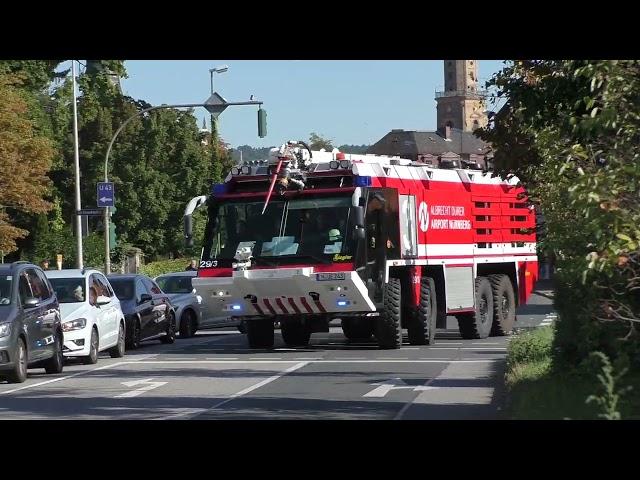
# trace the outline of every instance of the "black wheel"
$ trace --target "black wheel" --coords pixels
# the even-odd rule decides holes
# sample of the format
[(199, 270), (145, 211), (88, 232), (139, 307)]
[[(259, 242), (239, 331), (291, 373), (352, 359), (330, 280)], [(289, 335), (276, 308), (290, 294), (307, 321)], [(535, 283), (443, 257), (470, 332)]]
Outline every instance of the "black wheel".
[(373, 318), (363, 316), (361, 317), (349, 317), (341, 320), (341, 325), (343, 333), (348, 340), (353, 341), (365, 341), (370, 339), (374, 332), (375, 324)]
[(376, 323), (375, 334), (380, 347), (386, 349), (396, 349), (401, 347), (402, 341), (401, 312), (401, 287), (400, 280), (396, 278), (390, 278), (388, 283), (384, 286), (383, 293), (383, 307), (378, 317)]
[(126, 348), (133, 350), (140, 348), (140, 341), (141, 329), (139, 320), (135, 320), (132, 327), (128, 340), (126, 344)]
[(494, 312), (493, 313), (493, 324), (490, 335), (494, 336), (502, 336), (510, 334), (512, 332), (515, 320), (515, 295), (512, 283), (507, 275), (490, 275), (489, 279), (492, 288)]
[(486, 277), (477, 277), (475, 282), (476, 296), (476, 308), (474, 313), (468, 314), (460, 314), (456, 316), (458, 320), (459, 330), (463, 339), (474, 339), (487, 338), (491, 331), (493, 320), (493, 295), (490, 280)]
[(422, 277), (420, 287), (420, 302), (408, 327), (408, 336), (410, 344), (415, 345), (430, 345), (434, 343), (435, 338), (437, 314), (435, 283), (433, 279), (429, 277)]
[(168, 316), (168, 324), (166, 332), (164, 336), (160, 338), (161, 342), (165, 344), (171, 344), (175, 342), (175, 317), (173, 313), (169, 313)]
[(99, 341), (97, 329), (93, 327), (92, 331), (90, 343), (90, 355), (82, 357), (82, 364), (93, 364), (97, 363), (98, 357)]
[(286, 319), (281, 321), (281, 333), (284, 341), (287, 346), (303, 346), (308, 345), (311, 333), (301, 319)]
[(191, 310), (187, 310), (181, 315), (180, 328), (180, 338), (189, 338), (194, 336), (197, 329), (196, 320), (195, 316)]
[(272, 348), (274, 344), (274, 323), (270, 320), (259, 320), (257, 321), (247, 321), (246, 326), (248, 342), (250, 348)]
[(55, 374), (62, 373), (64, 364), (63, 343), (63, 333), (58, 332), (55, 337), (54, 343), (55, 347), (54, 355), (49, 359), (44, 362), (43, 365), (47, 374)]
[(119, 327), (118, 340), (116, 345), (109, 350), (109, 353), (112, 358), (120, 358), (124, 356), (125, 352), (125, 329), (123, 324), (121, 323)]
[(245, 322), (244, 320), (240, 322), (237, 328), (240, 333), (245, 334), (247, 333), (246, 324), (246, 320)]
[(9, 383), (23, 383), (27, 377), (27, 352), (23, 338), (18, 338), (14, 365), (13, 369), (3, 374)]

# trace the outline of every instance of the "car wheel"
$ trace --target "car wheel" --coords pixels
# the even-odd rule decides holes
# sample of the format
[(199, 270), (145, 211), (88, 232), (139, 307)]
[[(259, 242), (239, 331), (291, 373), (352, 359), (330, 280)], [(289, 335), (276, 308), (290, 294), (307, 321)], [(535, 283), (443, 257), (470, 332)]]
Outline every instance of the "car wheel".
[(47, 374), (57, 374), (62, 372), (64, 364), (63, 343), (63, 334), (57, 333), (54, 340), (55, 348), (53, 357), (44, 363), (44, 367)]
[(125, 350), (125, 332), (124, 325), (120, 324), (117, 344), (109, 350), (109, 353), (112, 358), (120, 358), (124, 356)]
[(139, 321), (135, 320), (133, 325), (129, 340), (125, 348), (133, 350), (140, 348), (140, 338), (141, 330)]
[(26, 380), (27, 376), (27, 351), (24, 342), (22, 338), (18, 338), (16, 349), (16, 361), (12, 370), (6, 373), (5, 376), (9, 383), (22, 383)]
[(173, 313), (168, 314), (168, 324), (165, 336), (161, 337), (161, 342), (165, 344), (171, 344), (175, 342), (175, 317)]
[(197, 328), (195, 319), (192, 310), (186, 310), (183, 314), (181, 318), (180, 327), (180, 337), (185, 338), (189, 338), (194, 336)]
[(99, 341), (97, 329), (93, 328), (92, 330), (90, 344), (90, 352), (88, 356), (82, 357), (82, 364), (93, 364), (97, 363), (98, 357)]

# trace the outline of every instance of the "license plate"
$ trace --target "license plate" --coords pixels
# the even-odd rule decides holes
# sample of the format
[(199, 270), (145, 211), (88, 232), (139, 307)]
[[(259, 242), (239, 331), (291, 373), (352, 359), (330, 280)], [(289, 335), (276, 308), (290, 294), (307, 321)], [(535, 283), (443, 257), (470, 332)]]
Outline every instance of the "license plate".
[(345, 280), (346, 276), (344, 272), (336, 273), (330, 272), (332, 273), (317, 273), (316, 276), (316, 280), (319, 281), (326, 281)]

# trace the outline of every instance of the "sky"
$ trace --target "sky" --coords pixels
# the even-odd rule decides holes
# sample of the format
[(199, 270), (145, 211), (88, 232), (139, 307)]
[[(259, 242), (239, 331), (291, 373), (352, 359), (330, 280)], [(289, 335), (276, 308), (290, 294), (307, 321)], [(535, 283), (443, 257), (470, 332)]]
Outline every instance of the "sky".
[[(229, 102), (248, 101), (251, 95), (264, 102), (263, 108), (267, 111), (267, 137), (260, 139), (257, 133), (257, 106), (230, 106), (218, 117), (218, 128), (221, 137), (233, 147), (244, 145), (259, 147), (279, 145), (289, 140), (307, 140), (312, 131), (332, 140), (334, 145), (351, 144), (373, 144), (392, 129), (421, 130), (436, 130), (436, 112), (434, 92), (444, 88), (443, 62), (434, 60), (349, 61), (345, 60), (323, 61), (180, 60), (170, 61), (131, 60), (124, 63), (129, 77), (121, 82), (124, 94), (154, 105), (204, 102), (210, 95), (210, 68), (228, 64), (229, 71), (214, 75), (215, 90)], [(501, 60), (479, 60), (479, 87), (504, 65)], [(201, 107), (194, 111), (201, 125), (204, 117), (209, 127), (209, 113)]]

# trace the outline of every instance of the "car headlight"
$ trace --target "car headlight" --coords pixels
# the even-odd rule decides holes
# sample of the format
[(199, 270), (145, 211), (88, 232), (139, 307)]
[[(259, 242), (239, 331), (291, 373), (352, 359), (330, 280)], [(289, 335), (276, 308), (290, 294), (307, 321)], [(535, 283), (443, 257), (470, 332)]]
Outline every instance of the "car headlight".
[(78, 318), (80, 319), (77, 319), (65, 322), (62, 323), (62, 328), (64, 332), (83, 329), (86, 325), (87, 323), (86, 319), (82, 318)]
[(10, 335), (11, 331), (11, 324), (9, 323), (2, 323), (4, 324), (0, 324), (0, 337), (4, 337)]
[(200, 295), (196, 295), (196, 297), (198, 304), (202, 304), (202, 297)]

